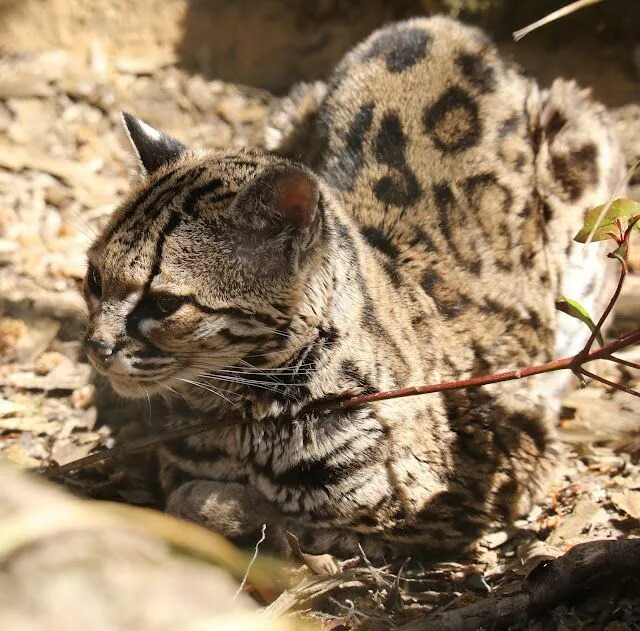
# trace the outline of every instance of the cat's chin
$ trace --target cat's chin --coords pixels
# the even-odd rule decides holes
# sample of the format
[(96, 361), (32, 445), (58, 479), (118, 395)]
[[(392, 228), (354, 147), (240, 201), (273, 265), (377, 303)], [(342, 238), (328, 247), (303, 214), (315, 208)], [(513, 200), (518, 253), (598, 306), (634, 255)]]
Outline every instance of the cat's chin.
[(109, 381), (113, 390), (120, 396), (129, 399), (143, 399), (160, 391), (161, 387), (156, 383), (141, 382), (131, 379), (109, 376)]

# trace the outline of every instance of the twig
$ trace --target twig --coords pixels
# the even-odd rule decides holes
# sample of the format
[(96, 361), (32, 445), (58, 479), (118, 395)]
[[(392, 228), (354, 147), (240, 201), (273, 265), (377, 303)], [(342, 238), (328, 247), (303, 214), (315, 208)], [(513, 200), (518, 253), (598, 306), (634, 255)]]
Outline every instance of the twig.
[(590, 372), (583, 368), (579, 369), (579, 373), (594, 380), (614, 388), (622, 391), (633, 396), (640, 397), (640, 393), (623, 385), (609, 380), (605, 378)]
[(610, 355), (606, 357), (607, 360), (618, 364), (632, 369), (636, 369), (640, 370), (640, 364), (633, 362), (617, 357), (613, 355)]
[(606, 320), (618, 299), (626, 277), (627, 271), (626, 263), (621, 261), (620, 275), (616, 289), (608, 304), (595, 327), (594, 328), (588, 340), (580, 354), (587, 355), (601, 330)]
[(52, 467), (43, 467), (35, 468), (32, 472), (43, 474), (51, 478), (56, 478), (103, 461), (117, 458), (141, 451), (158, 444), (204, 432), (213, 429), (223, 427), (232, 423), (222, 420), (218, 422), (203, 423), (144, 437), (130, 441), (125, 445), (121, 445), (94, 453), (66, 464)]
[[(377, 393), (356, 396), (341, 400), (332, 400), (309, 405), (302, 409), (299, 414), (304, 414), (308, 412), (350, 408), (376, 402), (419, 395), (483, 386), (566, 369), (578, 370), (582, 364), (600, 359), (609, 359), (609, 355), (619, 350), (640, 342), (640, 328), (630, 334), (591, 352), (584, 358), (580, 354), (534, 366), (483, 376), (431, 385), (414, 386)], [(100, 462), (125, 456), (173, 440), (209, 431), (217, 430), (245, 422), (238, 419), (218, 419), (213, 421), (191, 425), (187, 427), (141, 438), (116, 447), (98, 452), (63, 465), (45, 468), (41, 467), (33, 470), (50, 478), (57, 478)], [(608, 382), (612, 387), (627, 391), (624, 386)]]
[(576, 1), (557, 10), (551, 13), (529, 25), (512, 33), (514, 40), (518, 41), (531, 32), (545, 25), (570, 14), (585, 7), (604, 1), (602, 0), (576, 0)]
[(259, 546), (265, 541), (266, 537), (266, 532), (267, 524), (263, 522), (262, 526), (260, 539), (257, 542), (254, 549), (254, 554), (250, 560), (245, 573), (240, 584), (233, 597), (233, 600), (236, 600), (239, 595), (243, 590), (245, 586), (252, 567), (256, 560), (259, 552)]

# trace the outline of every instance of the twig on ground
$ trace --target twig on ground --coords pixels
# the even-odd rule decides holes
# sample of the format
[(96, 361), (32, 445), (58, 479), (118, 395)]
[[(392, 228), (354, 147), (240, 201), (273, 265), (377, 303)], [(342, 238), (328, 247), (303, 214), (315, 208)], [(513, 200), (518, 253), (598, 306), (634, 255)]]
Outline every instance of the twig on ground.
[(267, 523), (262, 524), (261, 535), (255, 546), (253, 555), (249, 562), (245, 573), (239, 586), (234, 595), (233, 599), (235, 600), (243, 590), (245, 586), (252, 567), (256, 560), (259, 552), (259, 546), (265, 541), (266, 537), (266, 533)]

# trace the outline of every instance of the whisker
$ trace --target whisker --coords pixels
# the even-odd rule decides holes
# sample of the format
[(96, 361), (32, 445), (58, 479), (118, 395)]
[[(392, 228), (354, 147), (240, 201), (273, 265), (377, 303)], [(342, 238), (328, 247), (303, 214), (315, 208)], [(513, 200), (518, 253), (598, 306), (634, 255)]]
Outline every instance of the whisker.
[(250, 386), (263, 389), (264, 390), (272, 392), (276, 394), (280, 392), (276, 386), (270, 387), (260, 382), (250, 380), (236, 379), (229, 378), (222, 376), (223, 377), (213, 374), (207, 374), (205, 373), (198, 376), (208, 379), (212, 379), (234, 384)]
[(194, 386), (199, 387), (223, 399), (228, 402), (232, 406), (237, 408), (238, 406), (226, 397), (219, 391), (212, 387), (208, 387), (204, 384), (190, 380), (178, 377), (173, 377), (181, 381), (190, 384)]

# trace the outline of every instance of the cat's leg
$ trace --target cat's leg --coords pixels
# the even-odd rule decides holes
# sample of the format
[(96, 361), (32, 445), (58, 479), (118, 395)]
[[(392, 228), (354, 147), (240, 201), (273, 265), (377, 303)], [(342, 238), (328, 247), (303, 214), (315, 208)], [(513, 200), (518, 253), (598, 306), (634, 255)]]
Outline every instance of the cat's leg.
[(265, 538), (263, 547), (281, 556), (292, 556), (292, 551), (286, 536), (288, 532), (296, 536), (302, 553), (315, 557), (317, 564), (328, 572), (337, 567), (329, 552), (344, 557), (357, 555), (361, 549), (372, 558), (381, 558), (389, 551), (382, 540), (337, 528), (326, 528), (314, 526), (309, 518), (284, 515), (256, 489), (240, 483), (203, 480), (193, 480), (184, 483), (169, 494), (166, 505), (166, 511), (173, 515), (199, 524), (242, 546), (254, 546), (261, 538), (264, 529)]
[(166, 511), (173, 515), (199, 524), (241, 545), (253, 545), (260, 539), (264, 526), (265, 538), (265, 546), (280, 554), (286, 552), (285, 524), (276, 507), (257, 490), (244, 484), (233, 482), (223, 482), (207, 480), (192, 480), (184, 483), (170, 493), (167, 499)]
[[(571, 239), (582, 228), (585, 212), (608, 201), (612, 195), (625, 196), (624, 187), (617, 191), (625, 172), (625, 160), (610, 115), (603, 105), (593, 100), (588, 90), (580, 89), (574, 82), (557, 79), (548, 90), (542, 91), (537, 114), (539, 144), (536, 159), (536, 175), (537, 189), (545, 208), (544, 215), (547, 233), (554, 236), (545, 246), (545, 254), (550, 265), (560, 270), (561, 278), (558, 292), (579, 301), (594, 318), (601, 313), (609, 298), (617, 275), (616, 267), (605, 256), (609, 246), (600, 247), (596, 244), (586, 249)], [(579, 352), (590, 332), (577, 320), (566, 317), (559, 317), (556, 343), (556, 356), (566, 356)], [(561, 380), (568, 381), (563, 374)]]

